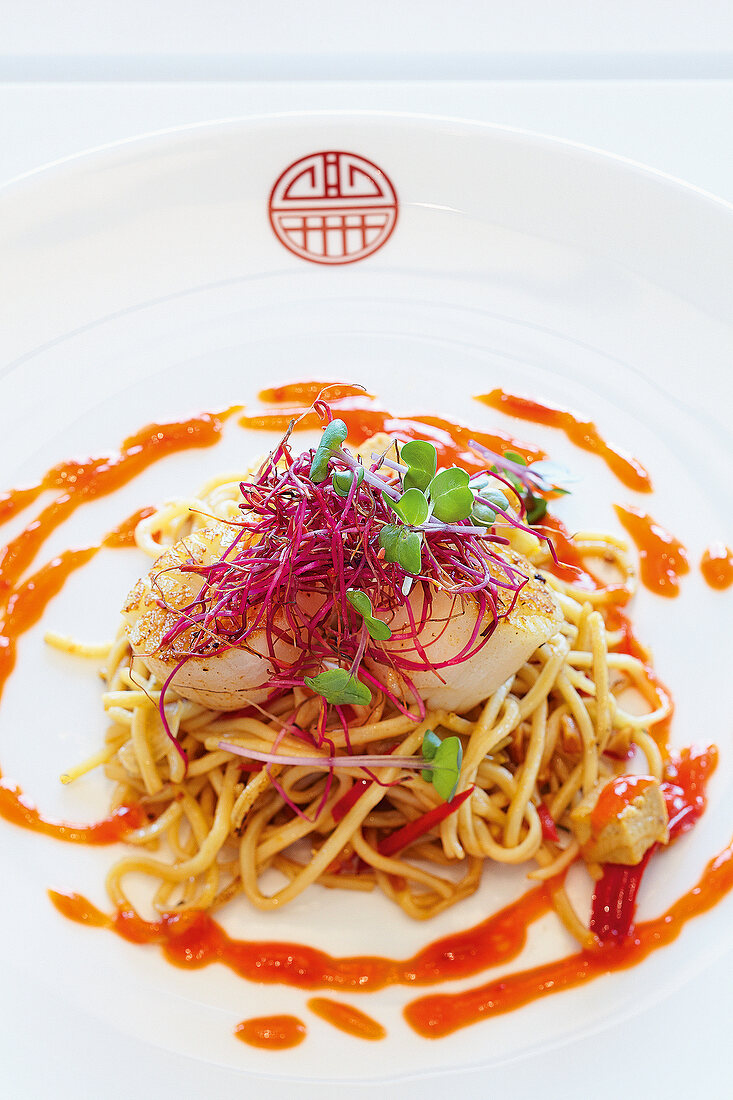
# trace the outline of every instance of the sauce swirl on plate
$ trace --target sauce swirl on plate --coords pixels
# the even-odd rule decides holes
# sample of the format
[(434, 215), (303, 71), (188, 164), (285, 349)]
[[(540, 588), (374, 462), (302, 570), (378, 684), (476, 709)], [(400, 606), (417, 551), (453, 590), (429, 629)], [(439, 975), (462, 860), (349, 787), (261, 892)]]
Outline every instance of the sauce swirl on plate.
[(675, 597), (680, 593), (680, 577), (690, 572), (685, 546), (647, 514), (635, 508), (614, 505), (617, 516), (639, 549), (641, 578), (646, 587), (660, 596)]
[(643, 492), (649, 492), (652, 488), (651, 478), (646, 470), (638, 460), (617, 450), (606, 443), (593, 422), (582, 419), (570, 411), (542, 404), (524, 397), (507, 393), (499, 388), (477, 398), (480, 402), (516, 418), (550, 426), (560, 428), (575, 445), (602, 458), (611, 470), (627, 487)]
[[(79, 923), (112, 931), (131, 943), (156, 945), (175, 966), (193, 970), (217, 963), (254, 982), (288, 985), (302, 989), (356, 993), (394, 986), (413, 988), (472, 977), (493, 966), (510, 964), (523, 950), (531, 926), (551, 909), (554, 879), (539, 884), (479, 924), (428, 944), (408, 959), (373, 956), (336, 957), (308, 945), (275, 941), (251, 941), (233, 938), (207, 913), (193, 909), (167, 913), (150, 922), (127, 908), (107, 915), (78, 894), (49, 891), (57, 911)], [(24, 574), (48, 535), (80, 505), (114, 490), (164, 454), (214, 444), (221, 434), (223, 417), (206, 414), (190, 420), (149, 427), (127, 440), (115, 455), (56, 465), (36, 487), (0, 495), (0, 521), (29, 506), (46, 489), (59, 493), (0, 554), (0, 688), (14, 668), (16, 640), (35, 623), (66, 580), (101, 548), (132, 546), (135, 524), (151, 510), (143, 508), (110, 532), (100, 545), (64, 552), (23, 580)], [(511, 973), (467, 991), (418, 997), (405, 1007), (406, 1021), (420, 1034), (432, 1038), (597, 976), (632, 965), (675, 938), (689, 919), (707, 910), (733, 887), (733, 844), (709, 863), (698, 883), (661, 917), (638, 925), (626, 941), (605, 943), (539, 967)], [(471, 438), (498, 452), (514, 450), (531, 462), (544, 453), (501, 433), (484, 433), (434, 416), (394, 417), (356, 387), (346, 385), (330, 395), (356, 444), (380, 430), (408, 439), (417, 435), (435, 443), (441, 465), (458, 464), (472, 472), (485, 464), (468, 446)], [(140, 807), (124, 807), (103, 822), (81, 826), (48, 820), (9, 782), (0, 783), (0, 815), (10, 822), (73, 843), (112, 844), (147, 820)], [(575, 443), (603, 457), (623, 481), (642, 491), (651, 487), (648, 475), (641, 465), (605, 444), (594, 425), (565, 412), (492, 391), (484, 402), (528, 419), (561, 427)], [(684, 547), (641, 513), (626, 508), (618, 513), (644, 535), (642, 572), (653, 573), (659, 590), (668, 595), (688, 567)], [(278, 409), (243, 416), (240, 423), (250, 428), (283, 430), (321, 390), (322, 383), (300, 383), (264, 391), (262, 397)], [(307, 1027), (294, 1016), (269, 1016), (242, 1021), (234, 1032), (243, 1042), (271, 1049), (286, 1049), (303, 1041)], [(688, 766), (683, 759), (669, 777), (679, 789), (677, 813), (698, 814), (704, 807), (706, 781), (715, 764), (713, 749)], [(378, 1022), (354, 1007), (324, 996), (309, 1000), (310, 1010), (350, 1034), (374, 1041), (386, 1033)], [(594, 592), (601, 584), (587, 568), (559, 521), (549, 518), (546, 527), (556, 541), (569, 581)], [(648, 658), (619, 609), (612, 607), (609, 625), (622, 633), (621, 649)], [(627, 789), (609, 793), (623, 802), (638, 793), (626, 776)], [(320, 426), (308, 412), (299, 427)]]

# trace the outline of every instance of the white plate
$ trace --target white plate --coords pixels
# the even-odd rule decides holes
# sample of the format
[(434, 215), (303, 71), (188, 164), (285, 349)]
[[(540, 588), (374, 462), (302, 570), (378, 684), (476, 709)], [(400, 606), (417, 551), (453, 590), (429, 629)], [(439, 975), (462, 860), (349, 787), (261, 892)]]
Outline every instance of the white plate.
[[(263, 385), (310, 376), (363, 381), (387, 406), (403, 412), (437, 412), (479, 425), (510, 424), (471, 399), (496, 386), (574, 407), (594, 418), (612, 441), (638, 455), (652, 471), (656, 492), (648, 507), (688, 545), (694, 565), (712, 538), (731, 538), (726, 475), (730, 460), (733, 217), (728, 206), (660, 176), (595, 152), (516, 132), (446, 120), (389, 116), (301, 116), (236, 121), (158, 135), (60, 164), (6, 188), (0, 202), (0, 300), (3, 340), (0, 398), (4, 412), (0, 454), (3, 487), (27, 483), (62, 457), (105, 451), (146, 422), (254, 400)], [(599, 1053), (608, 1034), (625, 1034), (622, 1019), (642, 1011), (650, 1051), (660, 1051), (677, 1022), (675, 987), (697, 974), (715, 990), (711, 959), (730, 964), (733, 898), (687, 926), (677, 942), (631, 969), (431, 1043), (414, 1036), (401, 1019), (410, 991), (398, 988), (350, 999), (387, 1025), (390, 1037), (376, 1046), (351, 1040), (308, 1015), (303, 991), (246, 984), (221, 967), (186, 973), (167, 966), (155, 948), (142, 949), (62, 920), (46, 900), (46, 887), (81, 891), (102, 905), (110, 851), (69, 847), (0, 824), (5, 877), (13, 882), (12, 904), (0, 906), (0, 947), (6, 1012), (1, 1047), (18, 1087), (31, 1078), (25, 1027), (12, 1005), (33, 998), (60, 1065), (80, 1048), (77, 1011), (106, 1050), (132, 1049), (158, 1089), (205, 1080), (207, 1067), (301, 1079), (379, 1080), (479, 1066), (523, 1065), (549, 1096), (536, 1053), (594, 1036)], [(56, 776), (95, 747), (104, 727), (93, 672), (43, 648), (42, 632), (50, 626), (84, 637), (110, 636), (124, 588), (144, 564), (134, 553), (108, 553), (72, 580), (21, 644), (19, 662), (0, 709), (1, 767), (46, 811), (69, 819), (92, 818), (105, 807), (105, 781), (95, 777), (61, 790)], [(640, 916), (655, 915), (694, 883), (708, 858), (730, 840), (733, 769), (729, 715), (721, 705), (731, 649), (723, 617), (732, 611), (733, 593), (712, 594), (694, 567), (677, 601), (640, 594), (634, 616), (677, 700), (676, 741), (718, 740), (722, 757), (704, 821), (648, 872)], [(348, 149), (388, 173), (400, 204), (396, 225), (385, 245), (364, 260), (345, 264), (310, 263), (282, 247), (267, 216), (270, 191), (288, 165), (309, 153)], [(438, 936), (473, 924), (523, 889), (521, 875), (491, 870), (480, 893), (426, 926), (413, 926), (385, 902), (313, 889), (281, 913), (264, 916), (236, 903), (224, 923), (241, 936), (303, 940), (338, 954), (380, 952), (403, 956)], [(220, 447), (167, 459), (113, 497), (86, 506), (52, 539), (42, 554), (87, 541), (139, 506), (186, 490), (264, 446), (231, 424)], [(617, 529), (610, 502), (635, 500), (601, 465), (550, 430), (514, 424), (515, 434), (536, 440), (585, 478), (565, 509), (570, 525)], [(309, 1038), (295, 1051), (268, 1055), (245, 1047), (230, 1036), (237, 1020), (271, 1011), (308, 1016)], [(549, 919), (532, 931), (522, 966), (573, 950), (566, 935)], [(93, 1055), (74, 1082), (58, 1079), (56, 1095), (73, 1095), (100, 1070)], [(692, 1040), (703, 1038), (700, 1022), (691, 1021)]]

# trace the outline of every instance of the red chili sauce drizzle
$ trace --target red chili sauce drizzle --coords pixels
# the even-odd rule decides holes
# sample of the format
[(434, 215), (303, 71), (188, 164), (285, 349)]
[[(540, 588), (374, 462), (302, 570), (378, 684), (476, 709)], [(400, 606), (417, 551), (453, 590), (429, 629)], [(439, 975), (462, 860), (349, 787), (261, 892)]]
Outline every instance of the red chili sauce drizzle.
[(651, 477), (638, 460), (621, 452), (604, 442), (594, 422), (583, 420), (570, 411), (545, 405), (523, 397), (507, 393), (499, 388), (487, 394), (478, 396), (477, 400), (490, 407), (517, 418), (554, 427), (560, 428), (575, 445), (602, 458), (609, 468), (624, 485), (637, 491), (648, 492), (652, 489)]
[[(51, 599), (60, 591), (69, 576), (88, 562), (103, 545), (109, 547), (131, 546), (135, 523), (153, 510), (144, 508), (110, 532), (100, 545), (61, 553), (24, 580), (20, 580), (49, 535), (81, 505), (116, 490), (163, 456), (191, 448), (209, 446), (220, 439), (224, 419), (239, 407), (221, 415), (205, 414), (183, 421), (150, 425), (123, 442), (119, 452), (83, 461), (69, 460), (50, 469), (36, 489), (12, 491), (0, 497), (0, 520), (5, 520), (28, 504), (44, 490), (59, 488), (61, 494), (38, 513), (18, 536), (0, 550), (0, 694), (15, 665), (18, 638), (37, 623)], [(108, 819), (88, 826), (46, 820), (16, 785), (0, 777), (0, 816), (11, 823), (73, 843), (112, 844), (145, 822), (145, 816), (138, 807), (123, 807)]]
[(711, 544), (703, 553), (700, 566), (704, 579), (709, 586), (717, 590), (724, 590), (733, 585), (733, 551), (719, 540)]
[[(407, 961), (375, 956), (335, 957), (306, 945), (276, 941), (248, 941), (231, 938), (207, 913), (194, 911), (167, 914), (155, 921), (146, 921), (129, 909), (107, 916), (80, 895), (49, 892), (54, 905), (65, 916), (80, 923), (107, 928), (133, 943), (157, 944), (171, 963), (184, 969), (197, 969), (219, 962), (247, 980), (300, 988), (366, 992), (392, 985), (419, 986), (466, 978), (515, 959), (523, 949), (530, 925), (551, 909), (552, 880), (534, 888), (480, 924), (431, 943)], [(531, 1000), (582, 983), (598, 975), (634, 965), (675, 938), (689, 919), (709, 909), (733, 888), (733, 843), (709, 863), (697, 884), (658, 919), (638, 924), (627, 940), (609, 942), (533, 969), (512, 973), (474, 989), (454, 994), (433, 994), (411, 1001), (404, 1010), (408, 1024), (425, 1037), (438, 1037), (486, 1017), (517, 1008)], [(705, 785), (713, 770), (717, 753), (713, 748), (695, 753), (684, 752), (667, 767), (667, 780), (679, 788), (677, 813), (686, 812), (688, 828), (705, 808)]]
[(259, 400), (267, 404), (275, 404), (298, 405), (308, 407), (321, 396), (329, 405), (344, 398), (354, 396), (372, 399), (373, 395), (369, 394), (363, 386), (355, 384), (313, 381), (297, 381), (259, 391)]
[[(356, 394), (328, 400), (336, 416), (347, 424), (349, 442), (357, 446), (376, 433), (385, 432), (404, 441), (417, 437), (425, 439), (434, 444), (438, 453), (438, 464), (444, 466), (459, 465), (473, 474), (486, 468), (486, 461), (468, 445), (471, 439), (500, 454), (508, 450), (518, 452), (530, 463), (546, 456), (544, 452), (501, 432), (488, 433), (438, 417), (427, 415), (395, 417), (390, 412), (375, 406), (373, 399), (367, 394)], [(246, 413), (238, 420), (242, 426), (255, 430), (286, 431), (292, 419), (298, 419), (297, 429), (320, 429), (323, 425), (317, 413), (298, 401), (297, 390), (287, 386), (264, 391), (259, 395), (263, 401), (288, 407), (262, 413)], [(311, 390), (307, 391), (306, 399), (310, 398)]]
[(372, 991), (394, 985), (417, 986), (468, 977), (516, 957), (524, 947), (529, 926), (551, 909), (550, 884), (543, 883), (474, 927), (433, 942), (408, 959), (400, 960), (377, 956), (336, 957), (306, 945), (276, 941), (250, 941), (231, 938), (217, 922), (205, 912), (193, 910), (162, 915), (157, 921), (147, 921), (131, 910), (121, 910), (108, 918), (81, 895), (48, 891), (55, 906), (64, 916), (81, 923), (105, 927), (132, 942), (157, 944), (171, 963), (185, 969), (197, 969), (219, 962), (247, 980), (269, 984), (282, 984), (303, 989), (349, 992)]
[[(197, 911), (167, 914), (148, 922), (129, 909), (107, 916), (80, 895), (49, 892), (53, 903), (65, 917), (87, 925), (108, 928), (130, 942), (157, 944), (172, 964), (194, 970), (218, 961), (250, 981), (283, 984), (305, 989), (358, 992), (379, 989), (389, 985), (422, 986), (469, 977), (515, 959), (524, 947), (530, 925), (550, 910), (553, 881), (540, 884), (477, 926), (433, 942), (405, 961), (370, 955), (336, 958), (306, 945), (271, 941), (253, 942), (231, 938), (208, 914)], [(35, 623), (70, 573), (87, 562), (99, 547), (64, 552), (22, 583), (19, 579), (48, 534), (80, 504), (117, 488), (164, 454), (190, 447), (212, 445), (220, 436), (223, 419), (207, 415), (182, 423), (150, 427), (126, 442), (118, 454), (82, 463), (64, 463), (51, 470), (39, 487), (0, 497), (0, 519), (30, 503), (45, 487), (63, 491), (0, 555), (0, 689), (13, 668), (16, 638)], [(708, 864), (698, 884), (658, 919), (640, 924), (626, 941), (605, 944), (538, 968), (516, 973), (463, 993), (424, 996), (406, 1005), (405, 1018), (418, 1033), (434, 1037), (603, 973), (632, 965), (676, 937), (688, 919), (710, 908), (733, 887), (733, 844)], [(481, 469), (482, 461), (466, 447), (470, 437), (497, 451), (512, 448), (531, 461), (543, 454), (504, 435), (480, 433), (435, 417), (396, 418), (372, 405), (369, 398), (350, 393), (338, 400), (338, 415), (345, 420), (355, 443), (382, 429), (406, 438), (419, 433), (435, 441), (442, 464), (456, 462), (471, 470)], [(134, 808), (124, 808), (106, 821), (82, 827), (44, 820), (11, 783), (0, 786), (0, 813), (11, 822), (75, 842), (110, 843), (141, 823)], [(689, 825), (705, 806), (705, 783), (714, 766), (714, 749), (705, 765), (697, 755), (693, 766), (684, 756), (669, 766), (667, 779), (679, 787), (679, 812), (688, 815)], [(235, 1033), (245, 1041), (283, 1047), (302, 1041), (306, 1027), (292, 1016), (243, 1021)], [(242, 419), (247, 427), (284, 430), (298, 408)], [(622, 612), (611, 609), (623, 634), (623, 648), (645, 655)], [(128, 545), (139, 513), (110, 533), (104, 545)], [(269, 393), (278, 400), (293, 401), (298, 395), (285, 387)], [(312, 1003), (335, 1005), (323, 997)]]
[(108, 548), (131, 548), (135, 546), (135, 530), (139, 522), (153, 514), (156, 509), (149, 506), (140, 509), (125, 519), (105, 536), (102, 545)]
[(689, 572), (689, 565), (685, 548), (682, 544), (648, 515), (635, 508), (613, 505), (618, 517), (639, 550), (641, 581), (650, 590), (661, 596), (672, 598), (679, 594), (681, 577)]
[(307, 1026), (297, 1017), (290, 1015), (274, 1015), (248, 1019), (241, 1022), (234, 1028), (234, 1035), (243, 1042), (255, 1047), (273, 1050), (289, 1049), (298, 1046), (307, 1036)]
[(370, 1016), (351, 1005), (325, 997), (315, 997), (308, 1000), (307, 1007), (316, 1015), (338, 1029), (357, 1038), (372, 1041), (377, 1041), (386, 1037), (387, 1033), (384, 1027)]
[[(632, 926), (628, 937), (620, 940), (612, 939), (559, 960), (504, 976), (475, 988), (452, 994), (433, 994), (413, 1000), (404, 1009), (405, 1018), (415, 1031), (427, 1038), (440, 1038), (460, 1028), (520, 1007), (541, 997), (576, 986), (601, 975), (636, 965), (653, 952), (676, 939), (687, 921), (710, 909), (733, 888), (733, 839), (730, 845), (709, 862), (697, 884), (658, 918)], [(683, 822), (675, 829), (678, 834), (690, 828), (705, 809), (705, 786), (717, 762), (717, 749), (711, 747), (705, 750), (684, 750), (672, 759), (666, 770), (667, 781), (677, 787), (675, 820), (685, 814)]]

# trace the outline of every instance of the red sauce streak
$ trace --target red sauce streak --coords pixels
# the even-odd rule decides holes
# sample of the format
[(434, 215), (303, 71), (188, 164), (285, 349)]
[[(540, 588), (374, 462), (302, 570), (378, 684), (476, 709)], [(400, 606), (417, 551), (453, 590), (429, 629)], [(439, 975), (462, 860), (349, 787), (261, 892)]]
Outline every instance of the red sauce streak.
[(614, 506), (617, 516), (638, 548), (640, 557), (641, 578), (644, 585), (650, 590), (661, 596), (672, 598), (678, 596), (680, 589), (679, 578), (690, 571), (685, 547), (667, 531), (660, 526), (648, 515), (632, 507)]
[(229, 413), (219, 415), (206, 414), (184, 421), (165, 424), (151, 424), (124, 441), (119, 451), (99, 457), (60, 463), (47, 472), (42, 481), (42, 489), (62, 491), (17, 537), (0, 550), (0, 596), (11, 589), (31, 562), (49, 534), (57, 528), (83, 503), (102, 497), (119, 488), (156, 461), (170, 454), (189, 448), (209, 446), (217, 441), (222, 431), (222, 421)]
[(714, 745), (703, 748), (699, 746), (689, 746), (671, 754), (665, 766), (663, 789), (668, 813), (670, 837), (676, 837), (690, 830), (704, 813), (707, 803), (706, 789), (708, 780), (717, 765), (718, 751)]
[[(626, 940), (613, 939), (560, 960), (505, 976), (475, 988), (454, 994), (435, 994), (413, 1000), (405, 1009), (406, 1021), (420, 1034), (429, 1038), (439, 1038), (478, 1021), (512, 1010), (541, 997), (582, 984), (598, 976), (636, 965), (653, 952), (676, 939), (686, 922), (710, 909), (733, 888), (733, 842), (708, 863), (697, 884), (658, 918), (638, 924)], [(705, 805), (705, 783), (714, 769), (717, 753), (714, 748), (704, 749), (685, 750), (671, 761), (666, 770), (666, 779), (680, 786), (680, 800), (692, 805), (697, 817)]]
[(234, 1028), (234, 1035), (240, 1040), (253, 1047), (275, 1050), (289, 1049), (298, 1046), (306, 1038), (307, 1029), (304, 1023), (293, 1015), (274, 1015), (248, 1019), (241, 1022)]
[[(124, 909), (108, 918), (78, 894), (49, 894), (60, 913), (81, 923), (106, 927), (134, 943), (156, 943), (173, 964), (194, 970), (218, 961), (248, 980), (307, 988), (371, 991), (390, 985), (424, 985), (467, 977), (515, 958), (524, 946), (529, 925), (549, 910), (552, 882), (542, 884), (479, 925), (430, 944), (412, 958), (404, 961), (373, 956), (335, 958), (311, 947), (274, 941), (253, 942), (231, 939), (212, 918), (198, 911), (167, 915), (151, 923)], [(470, 990), (449, 994), (432, 994), (412, 1001), (405, 1009), (406, 1020), (419, 1034), (435, 1039), (482, 1019), (520, 1007), (531, 1000), (584, 983), (594, 977), (637, 964), (654, 951), (675, 939), (687, 921), (713, 907), (733, 886), (733, 843), (709, 863), (696, 886), (659, 918), (638, 925), (627, 939), (600, 944), (558, 961), (510, 974)], [(715, 766), (716, 750), (686, 750), (671, 760), (666, 772), (667, 783), (678, 786), (680, 803), (693, 808), (693, 818), (705, 808), (705, 783)]]
[(340, 1030), (357, 1038), (370, 1041), (377, 1041), (386, 1037), (387, 1031), (380, 1023), (365, 1013), (350, 1005), (324, 997), (316, 997), (308, 1000), (307, 1006), (313, 1013)]
[(147, 819), (141, 806), (124, 806), (107, 818), (90, 825), (80, 825), (54, 821), (43, 817), (17, 786), (0, 778), (0, 817), (13, 824), (67, 842), (90, 845), (109, 845), (120, 841), (129, 832), (146, 823)]
[(157, 510), (153, 507), (144, 507), (134, 513), (113, 529), (105, 536), (102, 545), (108, 548), (131, 548), (135, 546), (135, 530), (139, 522), (153, 514)]
[[(431, 943), (407, 961), (373, 956), (336, 957), (304, 945), (271, 941), (253, 942), (231, 938), (208, 914), (196, 911), (167, 914), (150, 923), (127, 909), (108, 917), (80, 895), (49, 892), (54, 905), (66, 917), (83, 924), (107, 928), (131, 942), (157, 944), (171, 963), (192, 970), (219, 962), (248, 980), (313, 989), (365, 991), (392, 985), (421, 986), (468, 977), (515, 959), (524, 947), (529, 926), (551, 909), (552, 881), (535, 888), (477, 926)], [(147, 428), (127, 441), (116, 455), (55, 466), (38, 488), (0, 496), (0, 518), (28, 503), (44, 489), (61, 489), (61, 493), (0, 555), (0, 688), (12, 670), (16, 639), (34, 624), (70, 574), (88, 561), (99, 547), (64, 552), (21, 583), (19, 579), (47, 536), (79, 505), (116, 489), (166, 453), (215, 443), (222, 430), (222, 419), (207, 414), (186, 422)], [(733, 885), (733, 844), (709, 864), (699, 884), (658, 920), (639, 925), (627, 943), (605, 945), (462, 993), (421, 998), (406, 1007), (407, 1020), (419, 1033), (433, 1037), (614, 969), (630, 966), (676, 937), (687, 920), (713, 906)], [(485, 435), (435, 417), (395, 418), (371, 405), (367, 398), (343, 397), (338, 413), (347, 423), (354, 443), (381, 429), (408, 439), (417, 434), (435, 441), (443, 464), (456, 462), (477, 471), (484, 463), (467, 448), (471, 436), (494, 450), (512, 448), (530, 461), (543, 455), (503, 435)], [(108, 819), (92, 825), (75, 825), (46, 820), (13, 784), (0, 782), (0, 815), (17, 825), (76, 843), (111, 844), (145, 821), (140, 807), (124, 807)], [(671, 809), (687, 815), (679, 830), (690, 826), (704, 806), (704, 784), (715, 762), (710, 749), (707, 756), (690, 752), (670, 762), (666, 778), (671, 789)], [(302, 1040), (306, 1027), (292, 1016), (245, 1021), (237, 1027), (238, 1038), (272, 1047), (293, 1045)], [(248, 427), (285, 429), (293, 410), (242, 419)], [(105, 545), (129, 545), (140, 512), (108, 535)], [(550, 521), (563, 553), (577, 572), (583, 566), (572, 559), (571, 544), (557, 521)], [(612, 608), (629, 652), (640, 648), (621, 612)], [(586, 572), (592, 587), (599, 583)]]
[(13, 587), (6, 597), (4, 610), (0, 602), (0, 694), (15, 664), (17, 639), (38, 621), (50, 600), (60, 591), (69, 575), (88, 562), (98, 550), (95, 546), (87, 549), (65, 551), (45, 565), (23, 583)]
[(593, 422), (582, 420), (570, 411), (544, 405), (523, 397), (507, 393), (500, 389), (496, 389), (476, 398), (484, 404), (517, 418), (554, 427), (560, 428), (575, 445), (602, 458), (609, 468), (622, 483), (632, 489), (643, 492), (651, 492), (652, 486), (649, 474), (639, 461), (614, 449), (604, 441)]
[(603, 787), (590, 816), (590, 822), (592, 835), (597, 836), (609, 822), (619, 817), (624, 810), (639, 796), (655, 782), (652, 776), (622, 775), (613, 778)]
[(87, 924), (94, 923), (108, 928), (133, 943), (156, 943), (170, 962), (182, 968), (197, 969), (219, 962), (250, 982), (278, 983), (305, 989), (324, 989), (356, 992), (371, 991), (393, 985), (424, 985), (467, 977), (516, 957), (525, 945), (528, 926), (551, 909), (550, 886), (546, 882), (478, 925), (431, 943), (410, 959), (400, 960), (374, 956), (335, 957), (305, 945), (275, 941), (250, 941), (233, 939), (207, 914), (198, 910), (166, 914), (156, 921), (146, 921), (132, 911), (122, 910), (108, 918), (80, 895), (49, 892), (52, 902), (65, 917)]
[(27, 489), (11, 490), (0, 493), (0, 523), (4, 523), (31, 503), (43, 492), (43, 486), (39, 485)]
[[(210, 446), (220, 438), (224, 419), (238, 407), (218, 416), (206, 413), (185, 421), (150, 425), (126, 440), (118, 452), (82, 462), (72, 460), (53, 467), (43, 478), (42, 488), (64, 490), (57, 498), (39, 512), (20, 534), (0, 550), (0, 693), (14, 665), (17, 638), (37, 622), (50, 599), (59, 592), (68, 575), (92, 557), (97, 548), (63, 552), (22, 584), (20, 579), (49, 535), (82, 504), (105, 495), (122, 486), (143, 470), (166, 455), (194, 447)], [(124, 540), (125, 532), (120, 529), (119, 537)], [(116, 545), (113, 531), (110, 545)]]
[[(389, 412), (374, 406), (370, 398), (364, 395), (331, 401), (336, 416), (347, 424), (349, 442), (356, 447), (378, 432), (385, 432), (403, 441), (418, 437), (432, 442), (437, 449), (439, 466), (460, 465), (471, 473), (486, 469), (486, 461), (469, 446), (469, 440), (473, 439), (493, 451), (500, 453), (510, 450), (520, 453), (529, 463), (545, 456), (543, 452), (519, 441), (504, 433), (487, 433), (438, 417), (422, 415), (396, 418)], [(268, 430), (284, 432), (293, 418), (302, 417), (298, 422), (298, 429), (320, 429), (323, 425), (317, 414), (303, 405), (294, 405), (286, 410), (243, 415), (238, 422), (243, 426), (253, 430)]]
[(323, 394), (323, 400), (330, 404), (346, 397), (353, 396), (371, 398), (363, 386), (344, 383), (340, 383), (312, 381), (299, 381), (275, 387), (264, 389), (258, 395), (261, 402), (271, 404), (298, 405), (309, 406)]
[(709, 586), (717, 590), (724, 590), (733, 585), (733, 551), (721, 542), (715, 541), (703, 553), (700, 566), (704, 579)]
[[(0, 695), (15, 665), (18, 638), (37, 623), (51, 599), (59, 592), (70, 575), (92, 559), (100, 547), (64, 551), (24, 580), (20, 579), (49, 535), (79, 506), (117, 489), (160, 458), (185, 449), (212, 445), (220, 438), (224, 419), (240, 407), (218, 416), (206, 413), (185, 421), (148, 426), (125, 441), (119, 452), (81, 462), (72, 460), (53, 467), (36, 489), (12, 491), (0, 497), (0, 521), (29, 503), (45, 489), (61, 489), (61, 494), (41, 511), (18, 536), (0, 550)], [(6, 780), (0, 781), (0, 817), (16, 825), (73, 843), (112, 844), (147, 820), (139, 807), (124, 807), (107, 819), (87, 826), (57, 822), (44, 818), (17, 786)], [(103, 541), (106, 546), (130, 546), (135, 522), (150, 510), (144, 509), (117, 528)]]

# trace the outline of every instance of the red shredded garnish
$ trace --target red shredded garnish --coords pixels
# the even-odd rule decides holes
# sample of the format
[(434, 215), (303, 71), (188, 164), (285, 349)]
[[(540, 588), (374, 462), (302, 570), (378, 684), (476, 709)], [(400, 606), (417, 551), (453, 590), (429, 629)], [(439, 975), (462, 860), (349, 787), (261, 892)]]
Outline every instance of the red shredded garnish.
[[(508, 540), (465, 519), (448, 525), (431, 518), (422, 528), (422, 563), (419, 577), (424, 597), (419, 615), (415, 617), (405, 582), (409, 577), (398, 563), (386, 562), (378, 541), (381, 530), (396, 521), (386, 498), (399, 498), (399, 475), (380, 459), (363, 467), (363, 481), (354, 476), (347, 497), (338, 494), (330, 477), (335, 473), (354, 472), (359, 463), (347, 450), (339, 449), (328, 458), (328, 477), (315, 483), (311, 477), (315, 449), (294, 455), (289, 444), (290, 429), (253, 478), (240, 483), (242, 520), (231, 523), (233, 540), (219, 559), (206, 566), (190, 560), (177, 568), (200, 577), (202, 589), (185, 609), (168, 606), (162, 591), (158, 603), (176, 616), (160, 646), (174, 646), (179, 662), (160, 695), (160, 714), (170, 737), (165, 710), (166, 688), (185, 661), (248, 646), (252, 634), (261, 634), (273, 673), (269, 683), (275, 694), (303, 684), (304, 678), (334, 667), (356, 667), (362, 656), (393, 668), (415, 700), (414, 711), (363, 666), (358, 677), (384, 694), (396, 709), (419, 720), (424, 714), (424, 703), (411, 684), (410, 673), (430, 668), (437, 672), (470, 659), (487, 644), (499, 621), (511, 612), (528, 578), (495, 548)], [(448, 591), (456, 602), (469, 595), (478, 604), (475, 630), (462, 648), (440, 662), (432, 662), (418, 639), (432, 614), (434, 589)], [(391, 636), (403, 645), (385, 651), (380, 642), (366, 636), (361, 618), (345, 597), (350, 588), (366, 593), (374, 610), (388, 625), (397, 609), (407, 605), (409, 631)], [(332, 416), (326, 403), (318, 400), (313, 407), (330, 423)], [(524, 529), (522, 521), (502, 512), (502, 518)]]
[(390, 857), (411, 844), (417, 839), (429, 831), (457, 810), (469, 798), (473, 791), (473, 786), (453, 797), (451, 802), (443, 803), (434, 808), (390, 835), (379, 844), (378, 849), (380, 855)]

